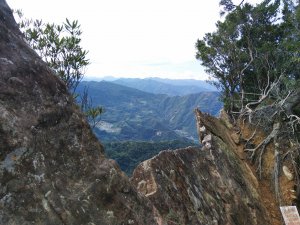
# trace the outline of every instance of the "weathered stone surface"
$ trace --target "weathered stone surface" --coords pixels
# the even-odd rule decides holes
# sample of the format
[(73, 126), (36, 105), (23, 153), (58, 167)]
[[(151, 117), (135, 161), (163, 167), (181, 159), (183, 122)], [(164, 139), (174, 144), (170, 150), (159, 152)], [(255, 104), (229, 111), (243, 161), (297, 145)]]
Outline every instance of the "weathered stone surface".
[(284, 175), (286, 176), (288, 180), (292, 181), (294, 178), (294, 176), (290, 170), (287, 166), (283, 166), (282, 170), (283, 170)]
[[(132, 182), (137, 188), (139, 192), (147, 196), (160, 212), (164, 220), (164, 224), (178, 224), (195, 225), (199, 224), (212, 225), (217, 224), (221, 225), (226, 224), (231, 224), (264, 225), (271, 224), (267, 213), (257, 191), (257, 184), (249, 174), (251, 172), (241, 161), (231, 148), (232, 140), (229, 141), (230, 135), (224, 136), (222, 132), (226, 133), (226, 129), (221, 122), (216, 119), (207, 116), (208, 124), (200, 124), (201, 126), (205, 125), (207, 130), (211, 133), (211, 149), (207, 151), (192, 147), (173, 151), (165, 151), (151, 159), (140, 164), (133, 173)], [(217, 128), (225, 128), (222, 130), (214, 130)], [(215, 128), (211, 129), (210, 125)]]
[(205, 136), (202, 141), (202, 144), (204, 144), (208, 142), (211, 142), (212, 138), (211, 134), (209, 134)]
[(224, 109), (223, 108), (220, 112), (219, 117), (219, 119), (223, 122), (226, 127), (230, 129), (234, 127), (233, 126), (231, 122), (230, 123), (230, 118)]
[(157, 224), (156, 219), (159, 215), (147, 199), (139, 195), (131, 185), (128, 179), (120, 170), (114, 161), (106, 159), (103, 154), (103, 149), (101, 145), (92, 133), (87, 123), (68, 93), (65, 86), (27, 45), (23, 40), (13, 19), (11, 11), (4, 0), (0, 0), (0, 224), (8, 225), (13, 224), (51, 224), (55, 225), (64, 224), (102, 224)]
[[(55, 225), (59, 224), (116, 225), (127, 224), (146, 225), (164, 225), (173, 224), (196, 225), (233, 224), (266, 225), (270, 224), (270, 218), (277, 215), (266, 212), (257, 190), (261, 184), (247, 165), (241, 162), (240, 158), (234, 150), (240, 141), (227, 130), (232, 128), (227, 117), (220, 120), (198, 112), (200, 141), (204, 140), (204, 151), (199, 148), (190, 148), (173, 151), (164, 151), (157, 156), (140, 164), (134, 173), (131, 183), (114, 161), (106, 159), (101, 145), (92, 133), (87, 123), (68, 93), (65, 86), (24, 42), (12, 16), (11, 11), (4, 0), (0, 0), (0, 224), (10, 225), (17, 224), (42, 224)], [(289, 191), (295, 199), (295, 191), (290, 186)], [(271, 189), (266, 188), (265, 193)]]

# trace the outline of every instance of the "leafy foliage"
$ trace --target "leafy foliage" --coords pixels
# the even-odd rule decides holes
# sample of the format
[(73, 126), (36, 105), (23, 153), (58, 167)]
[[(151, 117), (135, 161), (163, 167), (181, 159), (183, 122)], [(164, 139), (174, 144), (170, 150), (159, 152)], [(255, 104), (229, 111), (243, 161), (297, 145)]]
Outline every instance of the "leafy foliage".
[[(235, 111), (241, 109), (249, 102), (258, 100), (262, 91), (271, 83), (275, 81), (284, 73), (290, 78), (295, 78), (299, 76), (299, 66), (295, 67), (291, 74), (291, 63), (290, 56), (295, 54), (295, 49), (287, 39), (291, 39), (293, 23), (291, 17), (292, 12), (289, 11), (292, 3), (285, 2), (285, 10), (282, 18), (279, 16), (283, 13), (280, 10), (281, 1), (277, 0), (273, 2), (266, 0), (255, 6), (245, 3), (230, 9), (223, 22), (217, 21), (217, 31), (212, 33), (207, 33), (202, 40), (198, 40), (196, 44), (197, 52), (196, 58), (200, 60), (202, 65), (206, 67), (206, 71), (212, 76), (213, 80), (212, 82), (221, 89), (223, 100), (228, 111)], [(293, 45), (298, 45), (298, 41), (292, 41)]]
[[(222, 0), (221, 4), (224, 8), (225, 20), (218, 22), (216, 32), (206, 34), (202, 40), (198, 40), (196, 46), (198, 51), (196, 56), (211, 75), (213, 79), (213, 83), (221, 89), (225, 107), (233, 119), (238, 119), (237, 121), (246, 121), (254, 128), (254, 132), (244, 145), (250, 159), (257, 165), (258, 172), (261, 178), (264, 172), (264, 155), (269, 144), (273, 144), (274, 158), (273, 164), (274, 184), (276, 197), (280, 202), (279, 175), (283, 164), (290, 164), (296, 177), (297, 195), (300, 196), (300, 167), (299, 163), (300, 151), (300, 113), (300, 83), (299, 48), (300, 34), (299, 30), (300, 18), (300, 10), (299, 1), (287, 0), (265, 0), (254, 6), (243, 1), (237, 6), (231, 6), (232, 0)], [(263, 130), (266, 135), (262, 141), (255, 146), (252, 142), (257, 130)]]
[(64, 81), (70, 91), (73, 93), (84, 75), (85, 67), (89, 64), (89, 60), (85, 57), (89, 53), (80, 46), (81, 39), (80, 37), (82, 33), (78, 21), (69, 21), (68, 19), (61, 25), (45, 23), (41, 20), (35, 20), (23, 19), (22, 12), (17, 11), (21, 19), (19, 26), (30, 46), (36, 51), (55, 73), (58, 76)]
[[(69, 91), (74, 94), (78, 85), (84, 76), (85, 68), (89, 63), (87, 58), (88, 51), (84, 50), (80, 45), (81, 41), (81, 33), (80, 26), (77, 20), (73, 21), (66, 20), (62, 25), (45, 23), (41, 20), (33, 20), (24, 18), (22, 13), (19, 9), (15, 11), (19, 18), (19, 26), (27, 42), (48, 65), (54, 72), (66, 85)], [(87, 88), (81, 97), (80, 107), (85, 114), (92, 127), (95, 127), (97, 123), (99, 123), (101, 114), (105, 111), (101, 106), (91, 107), (92, 103), (90, 98), (88, 98)]]
[(100, 126), (96, 126), (95, 133), (102, 140), (118, 141), (133, 140), (156, 141), (180, 139), (188, 137), (198, 140), (197, 135), (195, 118), (193, 112), (194, 108), (199, 107), (204, 111), (213, 115), (217, 115), (223, 105), (218, 99), (220, 93), (214, 92), (205, 92), (196, 94), (192, 94), (184, 96), (172, 96), (153, 94), (109, 82), (89, 82), (83, 81), (78, 87), (78, 93), (82, 93), (87, 85), (89, 89), (89, 94), (93, 101), (92, 107), (96, 107), (101, 104), (105, 109), (106, 113), (101, 116), (101, 122)]
[(80, 96), (80, 101), (81, 111), (84, 112), (87, 119), (93, 130), (99, 124), (101, 120), (101, 116), (104, 112), (104, 108), (99, 106), (93, 106), (93, 102), (91, 97), (88, 94), (88, 88), (85, 86)]
[(118, 163), (123, 171), (130, 175), (131, 175), (136, 166), (140, 163), (156, 155), (163, 150), (183, 148), (185, 147), (194, 145), (193, 143), (185, 141), (173, 140), (175, 141), (151, 142), (134, 141), (118, 142), (104, 142), (105, 149), (106, 155), (110, 158), (115, 159)]

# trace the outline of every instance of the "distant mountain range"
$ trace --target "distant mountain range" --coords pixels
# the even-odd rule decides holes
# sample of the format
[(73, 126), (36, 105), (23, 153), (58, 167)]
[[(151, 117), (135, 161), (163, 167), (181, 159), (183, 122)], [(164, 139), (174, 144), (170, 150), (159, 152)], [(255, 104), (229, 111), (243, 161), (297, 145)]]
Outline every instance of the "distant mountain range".
[(217, 91), (216, 87), (210, 84), (206, 81), (201, 80), (183, 79), (177, 80), (158, 78), (157, 77), (140, 79), (141, 78), (124, 78), (105, 77), (94, 81), (103, 81), (101, 80), (107, 81), (118, 84), (137, 89), (143, 91), (156, 94), (166, 94), (172, 96), (177, 96), (175, 95), (181, 96), (195, 93), (204, 92)]
[[(185, 90), (192, 88), (188, 85), (177, 85), (164, 83), (157, 80), (127, 79), (120, 79), (112, 82), (103, 81), (99, 82), (91, 81), (85, 81), (81, 82), (78, 88), (78, 93), (82, 92), (85, 86), (88, 87), (89, 95), (92, 98), (94, 106), (99, 105), (105, 107), (105, 112), (102, 116), (100, 125), (95, 130), (96, 135), (103, 141), (159, 141), (187, 139), (197, 141), (196, 125), (193, 112), (194, 108), (199, 107), (203, 111), (216, 116), (223, 105), (218, 101), (219, 92), (205, 92), (183, 95), (183, 93), (189, 93)], [(155, 92), (169, 93), (170, 95), (149, 93), (150, 91)], [(145, 90), (149, 90), (149, 92), (139, 90), (128, 86), (130, 85)], [(146, 83), (153, 87), (152, 89), (147, 87)], [(155, 88), (156, 85), (162, 88)], [(123, 85), (117, 84), (123, 82)], [(201, 90), (207, 90), (206, 87)], [(180, 89), (184, 90), (178, 91)]]
[(157, 78), (138, 79), (136, 78), (120, 78), (111, 82), (118, 84), (144, 91), (156, 94), (166, 94), (172, 96), (181, 96), (196, 93), (202, 92), (217, 91), (213, 86), (204, 81), (196, 80), (190, 81), (192, 80), (173, 80)]

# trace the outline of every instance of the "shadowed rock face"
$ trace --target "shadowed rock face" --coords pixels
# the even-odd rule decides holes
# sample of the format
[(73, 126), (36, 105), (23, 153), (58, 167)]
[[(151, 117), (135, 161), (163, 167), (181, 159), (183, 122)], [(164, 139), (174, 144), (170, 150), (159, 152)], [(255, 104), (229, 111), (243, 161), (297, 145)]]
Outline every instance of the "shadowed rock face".
[(0, 223), (5, 225), (20, 224), (24, 225), (35, 224), (57, 225), (61, 224), (114, 225), (129, 224), (144, 225), (153, 225), (182, 224), (187, 225), (208, 224), (228, 224), (267, 225), (271, 223), (256, 191), (255, 179), (233, 151), (235, 143), (223, 124), (216, 119), (199, 113), (197, 115), (202, 118), (201, 130), (208, 133), (199, 135), (205, 147), (161, 152), (158, 156), (141, 163), (135, 171), (131, 183), (121, 171), (115, 162), (104, 157), (103, 148), (92, 133), (83, 116), (74, 103), (65, 86), (24, 42), (12, 16), (11, 11), (4, 0), (0, 0)]
[[(244, 166), (230, 146), (233, 144), (226, 133), (226, 127), (218, 120), (208, 116), (205, 116), (204, 120), (215, 128), (222, 128), (224, 129), (206, 135), (203, 139), (206, 142), (202, 148), (189, 148), (172, 151), (166, 151), (162, 152), (157, 156), (140, 164), (133, 173), (132, 182), (137, 188), (139, 192), (151, 200), (151, 201), (160, 212), (164, 219), (164, 224), (181, 224), (192, 225), (201, 224), (210, 225), (237, 224), (235, 225), (245, 224), (250, 225), (259, 224), (263, 225), (270, 224), (268, 216), (256, 189), (255, 182), (255, 178), (250, 176), (251, 171)], [(210, 132), (207, 126), (205, 131)]]
[(11, 11), (4, 0), (0, 0), (0, 224), (56, 224), (157, 224), (152, 204), (146, 198), (139, 196), (114, 161), (105, 159), (103, 155), (103, 148), (94, 136), (84, 118), (73, 102), (64, 85), (26, 44), (22, 39), (12, 16)]

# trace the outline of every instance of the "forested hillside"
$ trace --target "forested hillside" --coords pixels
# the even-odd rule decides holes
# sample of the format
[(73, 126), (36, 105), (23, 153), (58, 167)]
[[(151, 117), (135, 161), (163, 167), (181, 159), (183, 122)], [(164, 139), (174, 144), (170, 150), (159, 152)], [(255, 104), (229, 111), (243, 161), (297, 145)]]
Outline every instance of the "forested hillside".
[(129, 140), (148, 141), (185, 140), (187, 139), (197, 141), (197, 135), (195, 121), (193, 112), (194, 108), (199, 107), (205, 112), (215, 115), (218, 114), (222, 106), (218, 99), (220, 95), (216, 92), (202, 92), (202, 93), (171, 97), (166, 95), (159, 95), (145, 92), (109, 82), (94, 82), (83, 82), (78, 86), (78, 91), (82, 92), (86, 86), (94, 106), (104, 106), (105, 112), (101, 118), (101, 122), (95, 127), (95, 132), (101, 140), (110, 141), (125, 141)]
[(115, 159), (118, 163), (123, 171), (129, 175), (130, 177), (133, 171), (139, 163), (151, 158), (156, 155), (163, 150), (168, 150), (172, 149), (173, 150), (186, 147), (187, 146), (193, 146), (194, 144), (190, 142), (186, 141), (175, 140), (173, 141), (147, 142), (143, 141), (136, 141), (114, 142), (103, 142), (105, 148), (105, 152), (107, 157)]

